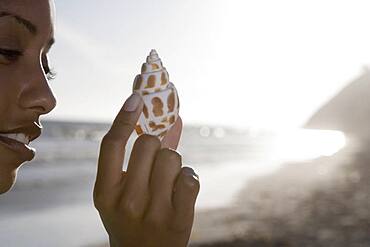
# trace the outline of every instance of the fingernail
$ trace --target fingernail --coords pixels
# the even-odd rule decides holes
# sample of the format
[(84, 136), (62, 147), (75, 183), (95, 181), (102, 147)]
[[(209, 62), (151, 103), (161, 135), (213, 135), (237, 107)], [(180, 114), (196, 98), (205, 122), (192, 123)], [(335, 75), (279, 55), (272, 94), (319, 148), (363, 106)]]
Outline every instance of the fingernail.
[(129, 112), (134, 112), (138, 107), (141, 101), (141, 97), (137, 94), (134, 93), (127, 99), (123, 106), (124, 111)]
[(192, 177), (198, 180), (199, 180), (199, 175), (196, 173), (195, 172), (192, 168), (188, 168), (190, 169), (186, 169), (185, 172), (186, 176)]

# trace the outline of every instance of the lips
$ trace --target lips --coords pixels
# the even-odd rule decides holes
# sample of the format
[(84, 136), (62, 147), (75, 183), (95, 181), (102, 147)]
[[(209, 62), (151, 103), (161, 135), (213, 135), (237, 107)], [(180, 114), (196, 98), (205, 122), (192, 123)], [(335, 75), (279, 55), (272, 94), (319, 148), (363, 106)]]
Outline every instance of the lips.
[(29, 161), (33, 159), (35, 155), (35, 150), (29, 146), (30, 141), (37, 139), (41, 134), (41, 127), (37, 122), (33, 123), (33, 124), (4, 133), (0, 133), (0, 144), (10, 150), (16, 153), (19, 158), (23, 161)]
[(5, 137), (9, 139), (11, 139), (24, 144), (28, 145), (30, 141), (30, 137), (25, 134), (21, 133), (16, 134), (16, 133), (14, 134), (0, 134), (0, 137)]
[(2, 136), (1, 134), (0, 139), (0, 144), (11, 150), (16, 153), (19, 158), (23, 161), (29, 161), (33, 159), (35, 155), (35, 149), (32, 148), (26, 144), (10, 138)]

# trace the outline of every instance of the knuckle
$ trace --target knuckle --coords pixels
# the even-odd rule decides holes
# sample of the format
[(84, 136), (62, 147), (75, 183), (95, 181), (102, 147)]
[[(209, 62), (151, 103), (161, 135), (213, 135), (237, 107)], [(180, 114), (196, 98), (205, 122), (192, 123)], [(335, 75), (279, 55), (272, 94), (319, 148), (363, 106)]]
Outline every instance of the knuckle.
[(200, 191), (200, 183), (198, 179), (192, 178), (191, 177), (191, 181), (187, 181), (187, 184), (189, 188), (193, 191), (197, 193)]
[[(178, 221), (177, 219), (177, 221), (173, 221), (169, 226), (169, 230), (174, 233), (177, 234), (182, 234), (186, 233), (191, 229), (191, 225), (186, 224), (186, 222), (185, 220)], [(186, 221), (190, 222), (192, 222), (192, 219), (189, 219)]]
[(168, 148), (164, 148), (159, 151), (158, 156), (159, 159), (168, 161), (172, 163), (182, 164), (182, 156), (176, 151)]
[(103, 138), (101, 144), (101, 146), (109, 146), (114, 144), (118, 142), (118, 138), (115, 136), (110, 132), (108, 132)]
[(112, 144), (121, 143), (128, 139), (131, 135), (132, 131), (135, 127), (135, 124), (131, 122), (123, 120), (115, 120), (115, 121), (109, 130), (105, 135), (102, 140), (102, 145), (107, 145)]
[(193, 178), (189, 177), (185, 177), (183, 180), (183, 183), (186, 189), (186, 190), (190, 192), (190, 194), (197, 194), (200, 190), (200, 185), (199, 181)]
[(122, 214), (131, 219), (136, 220), (141, 219), (143, 215), (144, 211), (142, 209), (143, 207), (138, 203), (133, 200), (129, 200), (125, 199), (126, 200), (122, 200), (120, 207), (120, 212), (121, 210)]
[(146, 225), (150, 227), (150, 228), (157, 229), (163, 229), (169, 227), (167, 226), (167, 222), (165, 218), (165, 217), (162, 216), (162, 214), (154, 213), (152, 213), (148, 215), (145, 220)]
[(96, 209), (100, 212), (107, 212), (111, 210), (112, 210), (112, 203), (103, 195), (94, 195), (94, 205)]
[(154, 136), (146, 134), (142, 134), (138, 139), (137, 138), (136, 145), (144, 146), (148, 146), (152, 147), (159, 148), (161, 144), (158, 138)]
[(118, 128), (122, 129), (123, 128), (134, 129), (136, 125), (136, 123), (125, 118), (119, 118), (115, 120), (112, 126), (111, 131), (113, 131), (116, 129), (114, 128)]
[(109, 132), (105, 134), (102, 139), (101, 144), (102, 145), (105, 143), (109, 142), (111, 138), (111, 135), (110, 137)]
[(181, 177), (181, 179), (184, 185), (188, 188), (195, 192), (199, 192), (200, 188), (200, 183), (198, 175), (196, 175), (196, 174), (192, 168), (184, 167), (186, 168), (182, 168)]

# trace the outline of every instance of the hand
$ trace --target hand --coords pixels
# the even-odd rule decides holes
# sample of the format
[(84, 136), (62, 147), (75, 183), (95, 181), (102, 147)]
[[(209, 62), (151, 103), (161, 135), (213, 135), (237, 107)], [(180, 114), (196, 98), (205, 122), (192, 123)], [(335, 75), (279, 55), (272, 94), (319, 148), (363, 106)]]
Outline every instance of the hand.
[(94, 202), (109, 236), (111, 246), (133, 247), (137, 246), (166, 247), (187, 246), (192, 227), (194, 215), (194, 207), (199, 188), (198, 177), (191, 168), (182, 167), (181, 156), (173, 149), (177, 148), (182, 129), (182, 123), (180, 118), (161, 143), (158, 138), (147, 135), (140, 136), (135, 143), (131, 154), (127, 171), (122, 171), (126, 144), (142, 111), (143, 103), (140, 96), (133, 94), (125, 103), (115, 120), (111, 128), (102, 140), (96, 181), (94, 191)]

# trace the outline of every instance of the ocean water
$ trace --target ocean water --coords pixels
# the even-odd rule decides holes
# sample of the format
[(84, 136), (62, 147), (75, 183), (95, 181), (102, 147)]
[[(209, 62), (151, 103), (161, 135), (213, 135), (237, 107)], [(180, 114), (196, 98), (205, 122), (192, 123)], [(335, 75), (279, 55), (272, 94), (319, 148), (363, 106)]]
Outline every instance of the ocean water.
[[(96, 163), (99, 147), (99, 141), (109, 125), (99, 124), (48, 122), (45, 126), (44, 136), (34, 144), (38, 151), (37, 158), (20, 169), (16, 184), (12, 191), (0, 197), (0, 243), (7, 243), (3, 246), (31, 247), (54, 246), (94, 246), (106, 242), (107, 237), (96, 210), (93, 208), (92, 193), (96, 170)], [(201, 190), (196, 206), (198, 211), (228, 206), (232, 204), (239, 191), (247, 185), (250, 179), (276, 171), (285, 162), (290, 161), (312, 159), (320, 156), (333, 154), (345, 145), (345, 138), (342, 133), (331, 131), (289, 130), (272, 131), (253, 128), (244, 130), (212, 126), (191, 126), (185, 128), (179, 149), (183, 157), (184, 165), (192, 166), (200, 176)], [(130, 141), (127, 156), (129, 155), (135, 136)]]

